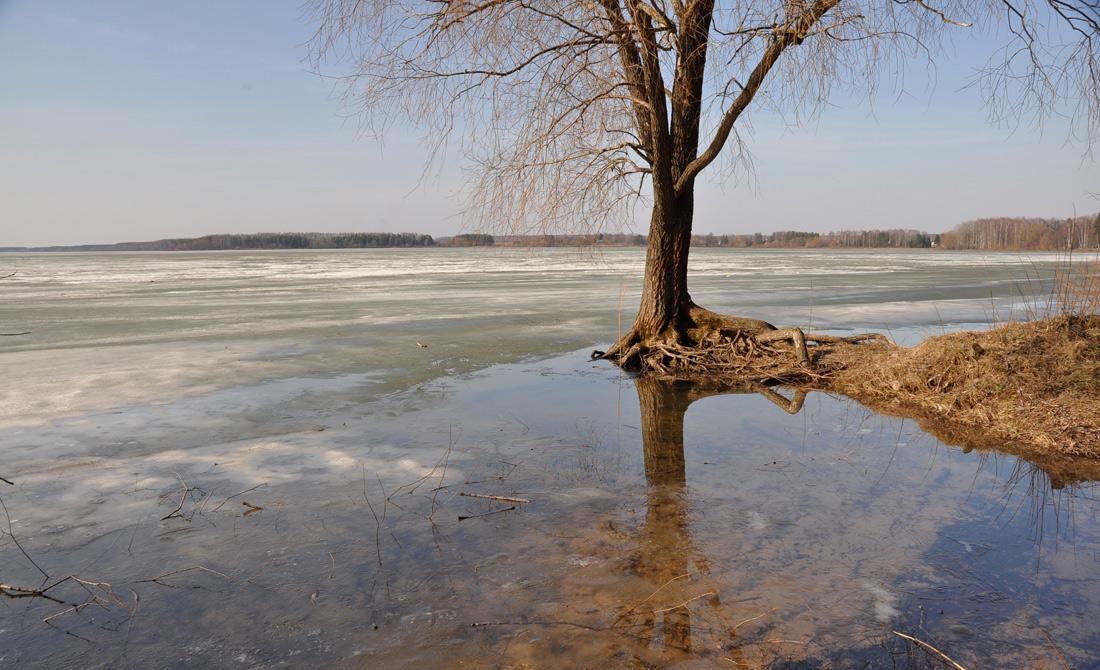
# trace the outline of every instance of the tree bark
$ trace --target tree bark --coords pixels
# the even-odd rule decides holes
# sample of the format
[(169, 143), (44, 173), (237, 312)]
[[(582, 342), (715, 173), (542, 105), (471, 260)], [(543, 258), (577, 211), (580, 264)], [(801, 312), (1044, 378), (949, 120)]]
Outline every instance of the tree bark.
[[(704, 165), (699, 163), (700, 128), (708, 48), (714, 0), (702, 0), (691, 4), (683, 15), (678, 38), (680, 51), (671, 91), (666, 88), (660, 69), (656, 35), (647, 16), (636, 16), (635, 20), (644, 28), (637, 53), (629, 51), (623, 56), (633, 91), (644, 95), (647, 104), (637, 112), (647, 121), (640, 125), (651, 164), (653, 203), (640, 308), (630, 331), (601, 356), (615, 361), (625, 367), (631, 367), (648, 343), (690, 344), (693, 340), (691, 330), (701, 327), (760, 332), (775, 328), (760, 320), (722, 316), (699, 308), (691, 300), (687, 285), (688, 259), (694, 212), (694, 177)], [(773, 53), (767, 64), (769, 69), (787, 43), (769, 49)], [(750, 101), (755, 90), (738, 98), (742, 108)]]
[[(694, 210), (693, 189), (687, 188), (678, 196), (672, 187), (660, 188), (655, 184), (644, 279), (639, 310), (630, 330), (606, 352), (594, 352), (593, 356), (612, 360), (626, 368), (634, 367), (638, 355), (643, 353), (648, 343), (661, 342), (692, 345), (700, 334), (715, 330), (738, 331), (754, 334), (775, 330), (774, 326), (762, 320), (718, 314), (697, 306), (691, 299), (687, 284), (688, 263)], [(655, 174), (655, 182), (660, 181)]]
[(693, 195), (689, 192), (680, 198), (670, 197), (656, 197), (652, 212), (641, 303), (633, 328), (634, 333), (642, 340), (671, 338), (678, 339), (690, 323), (689, 311), (692, 305), (687, 285), (688, 260), (693, 214)]

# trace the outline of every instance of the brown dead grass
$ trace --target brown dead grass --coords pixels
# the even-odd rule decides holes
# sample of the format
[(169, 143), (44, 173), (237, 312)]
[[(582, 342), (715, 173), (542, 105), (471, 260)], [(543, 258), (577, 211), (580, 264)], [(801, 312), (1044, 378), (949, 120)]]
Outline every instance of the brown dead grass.
[(986, 332), (959, 332), (933, 337), (908, 350), (872, 345), (839, 347), (819, 353), (832, 371), (825, 386), (886, 413), (921, 418), (938, 425), (937, 433), (970, 433), (978, 442), (1001, 442), (1013, 446), (1073, 456), (1100, 457), (1100, 316), (1061, 316), (1025, 323), (1014, 323)]
[(1041, 465), (1056, 481), (1067, 482), (1081, 478), (1100, 479), (1100, 262), (1071, 263), (1068, 257), (1050, 287), (1038, 281), (1029, 287), (1035, 297), (1021, 296), (1028, 321), (1011, 323), (985, 332), (957, 332), (929, 338), (912, 349), (897, 348), (875, 333), (842, 338), (806, 334), (811, 364), (799, 364), (792, 343), (760, 337), (760, 333), (715, 328), (694, 338), (692, 345), (652, 343), (641, 353), (642, 374), (699, 380), (734, 386), (750, 382), (808, 388), (843, 394), (877, 411), (914, 420), (942, 441), (965, 448), (1008, 452)]
[(1084, 479), (1100, 479), (1100, 315), (1065, 315), (1019, 323), (1013, 323), (985, 332), (957, 332), (929, 338), (912, 349), (898, 348), (871, 334), (844, 339), (808, 336), (811, 365), (799, 365), (789, 343), (755, 344), (751, 336), (735, 334), (705, 341), (692, 349), (653, 347), (645, 357), (651, 375), (735, 385), (753, 382), (814, 389), (845, 395), (878, 412), (913, 420), (943, 442), (969, 450), (1007, 452), (1042, 466), (1056, 487)]

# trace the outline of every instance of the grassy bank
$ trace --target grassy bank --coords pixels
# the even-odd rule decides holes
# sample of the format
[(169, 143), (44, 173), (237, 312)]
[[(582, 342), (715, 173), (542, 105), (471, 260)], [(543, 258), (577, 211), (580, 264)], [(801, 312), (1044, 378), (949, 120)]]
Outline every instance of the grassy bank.
[(832, 381), (838, 391), (882, 411), (915, 416), (933, 432), (955, 434), (954, 442), (1004, 445), (1035, 454), (1100, 457), (1100, 272), (1095, 261), (1074, 265), (1068, 258), (1051, 285), (1029, 282), (1033, 298), (1023, 297), (1029, 319), (982, 332), (958, 332), (932, 337), (911, 349), (890, 350), (882, 347), (858, 352), (851, 350), (836, 353), (843, 359)]
[(805, 333), (809, 362), (801, 365), (789, 334), (782, 331), (749, 334), (724, 330), (701, 337), (690, 350), (660, 343), (651, 346), (645, 364), (658, 376), (710, 377), (719, 383), (777, 383), (843, 394), (877, 411), (914, 420), (944, 442), (968, 449), (992, 449), (1014, 453), (1041, 464), (1056, 479), (1074, 480), (1087, 470), (1100, 478), (1100, 267), (1095, 260), (1075, 263), (1068, 257), (1051, 280), (1028, 277), (1018, 284), (1020, 293), (1015, 310), (1023, 318), (983, 332), (955, 332), (929, 338), (911, 349), (898, 348), (877, 333), (841, 338)]
[(918, 420), (924, 428), (946, 442), (970, 448), (995, 448), (1028, 456), (1091, 457), (1100, 465), (1100, 314), (1066, 314), (1008, 324), (983, 332), (962, 331), (931, 337), (912, 348), (899, 348), (882, 335), (871, 333), (844, 338), (805, 333), (808, 360), (802, 365), (787, 331), (766, 331), (754, 336), (725, 329), (689, 348), (659, 342), (649, 346), (641, 359), (648, 373), (663, 377), (705, 378), (721, 385), (778, 384), (842, 394), (883, 413)]
[(984, 332), (959, 332), (932, 337), (910, 350), (878, 346), (835, 352), (846, 359), (830, 384), (839, 392), (888, 413), (912, 415), (944, 424), (940, 430), (970, 429), (979, 442), (997, 441), (1073, 456), (1100, 457), (1100, 316), (1063, 316), (1012, 324)]

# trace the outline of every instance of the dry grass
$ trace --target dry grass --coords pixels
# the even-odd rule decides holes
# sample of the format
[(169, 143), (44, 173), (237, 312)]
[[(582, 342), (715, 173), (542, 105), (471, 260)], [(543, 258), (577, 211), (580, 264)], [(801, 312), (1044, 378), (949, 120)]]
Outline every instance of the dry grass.
[(1077, 261), (1067, 256), (1050, 284), (1028, 282), (1033, 294), (1020, 296), (1027, 307), (1027, 322), (1012, 322), (988, 332), (958, 332), (931, 338), (909, 350), (837, 350), (831, 358), (838, 371), (830, 379), (831, 388), (882, 411), (917, 417), (937, 435), (955, 434), (954, 442), (1003, 446), (1036, 454), (1100, 457), (1100, 267), (1096, 260)]
[(1094, 468), (1100, 478), (1100, 459), (1092, 466), (1067, 463), (1066, 457), (1100, 458), (1100, 262), (1074, 262), (1068, 257), (1051, 282), (1030, 279), (1020, 295), (1027, 322), (1012, 322), (987, 332), (957, 332), (930, 338), (911, 349), (897, 348), (876, 333), (840, 338), (805, 334), (811, 364), (799, 364), (792, 343), (756, 333), (716, 330), (689, 346), (649, 343), (640, 354), (643, 374), (711, 380), (718, 384), (775, 383), (841, 393), (883, 413), (917, 419), (921, 426), (945, 442), (978, 449), (993, 448), (1020, 454), (1052, 471), (1076, 472)]
[(789, 342), (757, 344), (751, 336), (726, 336), (690, 347), (652, 344), (642, 357), (648, 374), (664, 377), (706, 378), (732, 385), (754, 382), (816, 388), (845, 395), (881, 412), (918, 419), (924, 427), (946, 441), (976, 448), (992, 447), (1036, 454), (1100, 457), (1100, 316), (1063, 315), (1024, 323), (1013, 323), (985, 332), (957, 332), (930, 338), (911, 349), (898, 348), (870, 334), (845, 339), (806, 335), (812, 364), (800, 366)]
[(894, 414), (912, 414), (976, 430), (988, 438), (1070, 455), (1100, 456), (1100, 316), (1060, 316), (1024, 323), (1014, 323), (986, 332), (957, 332), (928, 339), (912, 349), (842, 348), (828, 354), (838, 369), (828, 381), (831, 389)]
[(1082, 262), (1075, 262), (1069, 257), (1056, 275), (1054, 292), (1057, 299), (1059, 313), (1063, 315), (1093, 315), (1100, 314), (1100, 259)]
[(800, 365), (789, 342), (760, 345), (750, 336), (726, 336), (690, 347), (651, 345), (642, 357), (647, 373), (662, 377), (702, 378), (732, 385), (754, 382), (814, 388), (846, 395), (880, 412), (919, 420), (923, 427), (947, 442), (970, 448), (991, 447), (1021, 453), (1034, 460), (1043, 455), (1100, 457), (1100, 315), (1063, 315), (1022, 323), (1013, 323), (985, 332), (957, 332), (929, 338), (912, 349), (898, 348), (871, 333), (846, 339), (807, 335), (811, 365)]

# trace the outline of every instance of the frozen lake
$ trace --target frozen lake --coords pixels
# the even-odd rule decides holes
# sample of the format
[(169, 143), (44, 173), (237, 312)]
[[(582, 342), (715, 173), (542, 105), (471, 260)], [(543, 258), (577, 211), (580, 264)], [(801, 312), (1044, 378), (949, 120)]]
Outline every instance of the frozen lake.
[[(610, 249), (597, 256), (574, 250), (393, 249), (389, 250), (194, 253), (0, 254), (0, 274), (17, 271), (0, 292), (0, 333), (31, 331), (31, 335), (0, 338), (6, 377), (0, 427), (133, 403), (164, 402), (272, 380), (368, 375), (380, 394), (449, 374), (566, 351), (616, 339), (620, 322), (627, 328), (637, 307), (644, 256), (642, 249)], [(1030, 308), (1012, 296), (1044, 293), (1042, 283), (1052, 277), (1059, 256), (941, 252), (851, 252), (694, 249), (690, 281), (695, 302), (720, 312), (759, 316), (775, 323), (835, 331), (880, 329), (910, 343), (943, 330), (987, 327), (994, 320), (1025, 316)]]
[[(690, 390), (640, 387), (609, 365), (585, 360), (631, 324), (645, 255), (642, 249), (611, 249), (594, 256), (573, 250), (420, 249), (225, 253), (0, 254), (0, 304), (0, 333), (29, 333), (0, 337), (0, 478), (0, 494), (12, 522), (0, 517), (0, 584), (38, 588), (73, 575), (42, 598), (0, 598), (0, 664), (96, 667), (425, 667), (618, 667), (708, 664), (942, 667), (895, 631), (926, 641), (968, 667), (1056, 667), (1060, 652), (1073, 667), (1088, 667), (1100, 646), (1100, 528), (1094, 484), (1057, 482), (1013, 458), (949, 448), (906, 421), (877, 416), (846, 400), (812, 393), (794, 416), (757, 394), (697, 398)], [(695, 249), (689, 282), (696, 302), (713, 310), (837, 333), (878, 329), (909, 345), (928, 335), (1042, 313), (1060, 256), (919, 251), (861, 252)]]

